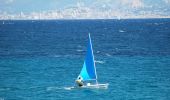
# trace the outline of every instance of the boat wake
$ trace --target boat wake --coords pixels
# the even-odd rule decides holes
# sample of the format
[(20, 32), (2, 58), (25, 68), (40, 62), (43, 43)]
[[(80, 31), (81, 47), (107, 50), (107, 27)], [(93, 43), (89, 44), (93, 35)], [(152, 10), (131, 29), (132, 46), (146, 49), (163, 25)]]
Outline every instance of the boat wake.
[(71, 90), (75, 88), (76, 87), (71, 86), (73, 87), (64, 87), (65, 90)]
[(48, 87), (47, 86), (46, 91), (51, 91), (64, 90), (71, 90), (75, 88), (74, 86), (66, 87), (58, 87), (52, 86), (54, 87)]
[(49, 91), (62, 90), (64, 88), (60, 87), (54, 87), (56, 86), (52, 87), (47, 87), (46, 90)]

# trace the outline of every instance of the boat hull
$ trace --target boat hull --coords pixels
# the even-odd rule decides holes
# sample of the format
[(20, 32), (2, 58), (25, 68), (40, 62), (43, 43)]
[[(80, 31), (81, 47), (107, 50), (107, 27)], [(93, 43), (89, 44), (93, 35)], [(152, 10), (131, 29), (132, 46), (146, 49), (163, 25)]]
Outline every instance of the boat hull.
[(84, 85), (80, 87), (79, 86), (67, 87), (63, 88), (66, 90), (70, 90), (79, 89), (107, 89), (109, 85), (108, 83), (104, 84), (96, 84)]
[(107, 83), (105, 84), (95, 84), (85, 85), (79, 88), (90, 88), (103, 89), (107, 89), (109, 84)]

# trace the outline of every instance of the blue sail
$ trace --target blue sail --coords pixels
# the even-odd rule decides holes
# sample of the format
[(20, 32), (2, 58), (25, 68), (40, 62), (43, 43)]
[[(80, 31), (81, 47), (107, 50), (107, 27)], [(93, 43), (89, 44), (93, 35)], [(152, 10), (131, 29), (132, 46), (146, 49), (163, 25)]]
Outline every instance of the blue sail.
[(80, 77), (84, 80), (96, 80), (97, 78), (95, 65), (93, 53), (92, 45), (91, 41), (90, 34), (89, 35), (88, 44), (87, 51), (85, 59), (84, 64), (79, 76)]

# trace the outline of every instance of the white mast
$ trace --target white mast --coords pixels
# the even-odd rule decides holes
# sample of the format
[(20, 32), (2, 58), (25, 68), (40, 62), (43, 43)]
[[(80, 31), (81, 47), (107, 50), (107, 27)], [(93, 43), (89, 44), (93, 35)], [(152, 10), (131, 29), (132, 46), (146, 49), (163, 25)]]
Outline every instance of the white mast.
[(96, 78), (96, 82), (98, 85), (97, 77), (97, 73), (95, 63), (93, 51), (91, 40), (90, 33), (89, 34), (90, 44), (92, 51), (93, 60), (94, 64), (93, 62), (94, 66), (94, 67)]

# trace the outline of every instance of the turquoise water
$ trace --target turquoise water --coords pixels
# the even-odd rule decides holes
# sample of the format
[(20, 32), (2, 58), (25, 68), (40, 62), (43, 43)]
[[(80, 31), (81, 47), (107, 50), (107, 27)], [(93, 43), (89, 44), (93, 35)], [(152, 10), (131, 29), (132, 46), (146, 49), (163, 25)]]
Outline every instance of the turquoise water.
[[(6, 24), (0, 24), (0, 93), (0, 99), (7, 100), (81, 100), (132, 100), (170, 100), (170, 44), (170, 28), (169, 30), (170, 23), (170, 19), (149, 19), (147, 20), (74, 20), (70, 20), (58, 21), (54, 20), (48, 21), (5, 21)], [(93, 45), (99, 83), (109, 83), (108, 89), (73, 89), (69, 90), (65, 88), (74, 86), (74, 81), (77, 77), (83, 65), (86, 49), (88, 37), (87, 32), (91, 32), (91, 36)]]
[(73, 86), (74, 80), (78, 75), (82, 65), (83, 59), (68, 57), (64, 57), (60, 58), (56, 57), (29, 58), (21, 58), (13, 59), (15, 58), (1, 60), (0, 65), (1, 63), (1, 87), (0, 92), (1, 90), (0, 97), (7, 99), (64, 99), (68, 100), (77, 99), (85, 99), (90, 100), (94, 98), (99, 99), (108, 99), (112, 98), (113, 100), (130, 99), (140, 100), (141, 99), (147, 100), (151, 99), (160, 100), (167, 100), (170, 98), (169, 94), (170, 90), (170, 76), (169, 78), (170, 70), (169, 66), (170, 64), (170, 57), (131, 57), (118, 56), (114, 57), (107, 57), (98, 59), (104, 62), (100, 63), (96, 63), (99, 80), (100, 83), (106, 83), (106, 82), (110, 84), (108, 90), (90, 89), (86, 89), (68, 90), (64, 88)]

